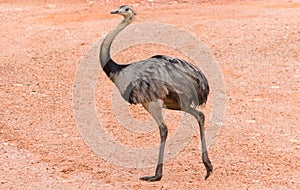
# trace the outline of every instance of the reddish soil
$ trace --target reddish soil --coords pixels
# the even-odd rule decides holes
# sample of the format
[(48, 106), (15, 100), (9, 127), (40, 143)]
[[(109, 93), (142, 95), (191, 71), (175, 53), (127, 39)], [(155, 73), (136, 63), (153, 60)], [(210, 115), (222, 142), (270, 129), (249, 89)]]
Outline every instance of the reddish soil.
[[(66, 1), (11, 1), (1, 0), (0, 5), (1, 38), (0, 91), (1, 96), (0, 119), (0, 189), (254, 189), (300, 189), (300, 132), (299, 128), (300, 108), (300, 1), (293, 0), (245, 1), (204, 1), (193, 3), (186, 1), (174, 1), (170, 3), (154, 1)], [(72, 98), (74, 78), (81, 60), (94, 43), (112, 29), (120, 20), (120, 16), (110, 15), (110, 11), (115, 9), (121, 4), (131, 4), (138, 14), (134, 23), (157, 22), (172, 24), (192, 33), (205, 43), (217, 61), (223, 76), (226, 88), (226, 115), (223, 126), (213, 144), (209, 149), (209, 154), (214, 166), (214, 173), (204, 181), (205, 171), (199, 151), (199, 137), (197, 132), (189, 144), (179, 155), (165, 163), (164, 175), (161, 181), (152, 183), (140, 181), (139, 177), (153, 173), (155, 166), (149, 168), (135, 169), (117, 166), (99, 157), (85, 144), (74, 119)], [(110, 132), (119, 142), (129, 145), (148, 146), (157, 145), (159, 138), (158, 130), (150, 135), (141, 134), (139, 138), (124, 129), (117, 130), (117, 122), (109, 124), (115, 129)], [(124, 63), (142, 59), (154, 54), (162, 53), (180, 56), (175, 50), (155, 46), (134, 48), (116, 57), (116, 61)], [(96, 98), (98, 109), (104, 101), (111, 102), (111, 97), (101, 96), (102, 86), (112, 90), (113, 84), (104, 77), (98, 85)], [(141, 120), (149, 120), (150, 116), (140, 106), (132, 106), (131, 111), (132, 115)], [(177, 117), (174, 111), (174, 118), (168, 114), (167, 123), (172, 130), (176, 129)], [(107, 114), (107, 122), (111, 119)]]

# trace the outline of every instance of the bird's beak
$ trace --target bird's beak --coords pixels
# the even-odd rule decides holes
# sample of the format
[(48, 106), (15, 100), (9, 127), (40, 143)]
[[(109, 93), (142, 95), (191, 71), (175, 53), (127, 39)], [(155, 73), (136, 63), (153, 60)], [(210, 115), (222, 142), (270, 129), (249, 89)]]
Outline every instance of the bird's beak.
[(118, 14), (119, 12), (117, 9), (116, 11), (112, 11), (111, 14)]

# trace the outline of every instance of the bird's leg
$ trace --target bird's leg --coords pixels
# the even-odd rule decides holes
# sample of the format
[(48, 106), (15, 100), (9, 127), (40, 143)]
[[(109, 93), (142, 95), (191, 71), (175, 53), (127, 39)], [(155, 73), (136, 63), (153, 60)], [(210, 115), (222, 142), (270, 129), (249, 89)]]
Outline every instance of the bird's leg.
[(163, 162), (164, 150), (166, 142), (167, 134), (168, 134), (168, 130), (165, 124), (161, 124), (163, 125), (159, 126), (161, 140), (159, 154), (158, 161), (156, 169), (155, 174), (154, 176), (147, 176), (139, 178), (142, 180), (153, 181), (158, 181), (162, 178)]
[(191, 110), (189, 110), (188, 113), (192, 114), (197, 120), (199, 125), (200, 131), (201, 142), (202, 152), (202, 160), (205, 166), (207, 173), (205, 177), (206, 180), (210, 175), (211, 172), (212, 174), (213, 168), (213, 167), (210, 160), (209, 161), (208, 155), (206, 143), (204, 129), (204, 122), (205, 118), (204, 114), (200, 111), (193, 109)]
[(207, 150), (205, 137), (204, 130), (204, 123), (205, 117), (204, 115), (200, 110), (199, 115), (200, 121), (198, 121), (200, 129), (201, 144), (202, 150), (202, 159), (207, 171), (205, 178), (206, 179), (208, 178), (213, 169), (213, 167), (208, 157), (208, 153)]
[(162, 178), (163, 162), (164, 150), (166, 142), (168, 131), (167, 127), (162, 116), (161, 109), (162, 111), (162, 105), (161, 103), (157, 101), (158, 102), (152, 102), (148, 104), (143, 104), (143, 105), (145, 108), (152, 116), (155, 120), (159, 127), (160, 135), (161, 139), (159, 153), (158, 162), (154, 176), (147, 176), (139, 178), (142, 180), (151, 181), (158, 181)]

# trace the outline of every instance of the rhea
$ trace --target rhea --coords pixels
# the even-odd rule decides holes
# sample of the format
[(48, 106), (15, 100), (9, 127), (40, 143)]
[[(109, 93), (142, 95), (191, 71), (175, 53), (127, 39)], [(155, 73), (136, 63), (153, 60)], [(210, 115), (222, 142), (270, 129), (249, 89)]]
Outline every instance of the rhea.
[(154, 176), (149, 176), (141, 177), (140, 180), (153, 181), (157, 181), (162, 178), (164, 150), (168, 133), (167, 126), (162, 115), (162, 109), (181, 110), (194, 116), (199, 124), (201, 141), (202, 155), (202, 160), (206, 168), (206, 172), (205, 180), (209, 177), (213, 167), (208, 156), (204, 131), (204, 121), (205, 117), (203, 113), (195, 108), (206, 103), (209, 92), (209, 87), (208, 82), (205, 76), (201, 71), (191, 64), (183, 60), (163, 55), (156, 55), (146, 60), (135, 62), (131, 64), (118, 64), (112, 60), (110, 53), (110, 49), (113, 41), (116, 36), (120, 32), (134, 20), (136, 14), (132, 8), (126, 5), (118, 7), (118, 10), (111, 12), (111, 14), (118, 14), (124, 17), (122, 21), (106, 36), (101, 45), (99, 58), (102, 67), (105, 73), (118, 88), (123, 98), (131, 104), (141, 104), (149, 112), (156, 122), (159, 128), (160, 136), (160, 142), (158, 162), (156, 168)]

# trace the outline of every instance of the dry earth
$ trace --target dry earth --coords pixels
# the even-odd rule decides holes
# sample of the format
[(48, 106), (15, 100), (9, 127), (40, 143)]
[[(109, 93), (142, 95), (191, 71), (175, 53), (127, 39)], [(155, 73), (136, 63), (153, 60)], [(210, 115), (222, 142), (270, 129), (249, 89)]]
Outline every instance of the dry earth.
[[(1, 97), (0, 118), (0, 189), (254, 189), (300, 189), (300, 134), (299, 130), (300, 106), (300, 0), (241, 1), (204, 1), (200, 2), (174, 1), (167, 3), (163, 1), (80, 1), (11, 1), (1, 0), (0, 5), (1, 38), (0, 91)], [(108, 14), (121, 4), (131, 4), (138, 14), (135, 23), (156, 22), (171, 24), (192, 33), (205, 43), (217, 62), (223, 75), (226, 91), (226, 115), (223, 125), (209, 150), (209, 154), (214, 166), (214, 172), (208, 180), (204, 180), (205, 171), (199, 151), (199, 136), (197, 130), (188, 146), (174, 158), (165, 163), (164, 175), (161, 181), (150, 183), (138, 180), (139, 177), (154, 172), (154, 166), (140, 169), (121, 167), (104, 160), (92, 151), (85, 143), (76, 124), (73, 113), (73, 83), (80, 62), (88, 50), (120, 21), (120, 17)], [(150, 134), (137, 134), (125, 129), (116, 122), (110, 107), (102, 106), (111, 103), (110, 92), (114, 85), (101, 73), (99, 77), (95, 97), (99, 114), (107, 123), (107, 131), (118, 141), (129, 146), (147, 147), (157, 145), (159, 141), (158, 129)], [(157, 45), (145, 45), (131, 48), (117, 55), (115, 60), (125, 63), (146, 58), (154, 54), (164, 53), (179, 57), (184, 56), (176, 50)], [(172, 112), (167, 117), (167, 123), (170, 127), (170, 137), (175, 132), (178, 121), (178, 112)], [(132, 115), (142, 121), (151, 118), (139, 105), (130, 108)]]

